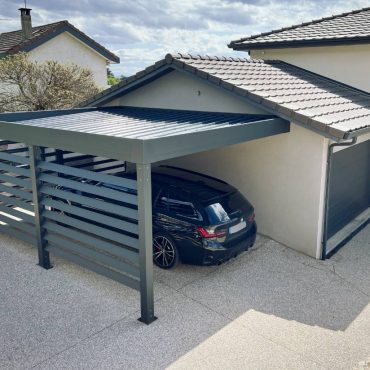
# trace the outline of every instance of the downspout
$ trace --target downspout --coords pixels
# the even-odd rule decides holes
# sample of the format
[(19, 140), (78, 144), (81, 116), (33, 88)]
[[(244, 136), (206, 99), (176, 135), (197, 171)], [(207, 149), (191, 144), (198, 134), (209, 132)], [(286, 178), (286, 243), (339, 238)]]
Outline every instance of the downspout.
[(357, 137), (353, 137), (350, 142), (334, 143), (329, 145), (328, 150), (327, 160), (326, 173), (325, 194), (324, 213), (324, 223), (322, 237), (322, 250), (321, 259), (324, 260), (326, 259), (326, 251), (328, 236), (328, 214), (330, 193), (331, 175), (331, 165), (333, 152), (335, 147), (348, 147), (354, 145), (357, 141)]

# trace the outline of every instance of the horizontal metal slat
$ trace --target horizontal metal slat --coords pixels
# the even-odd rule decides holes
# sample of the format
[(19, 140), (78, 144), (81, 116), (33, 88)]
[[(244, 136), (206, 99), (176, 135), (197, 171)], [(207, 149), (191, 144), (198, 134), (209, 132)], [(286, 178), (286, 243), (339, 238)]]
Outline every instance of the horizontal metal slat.
[(133, 223), (128, 222), (112, 217), (97, 213), (98, 212), (91, 211), (84, 208), (72, 205), (59, 201), (44, 197), (41, 201), (41, 204), (47, 206), (63, 211), (70, 214), (79, 216), (88, 220), (94, 221), (107, 226), (116, 228), (120, 230), (132, 233), (138, 235), (138, 225)]
[(34, 208), (32, 204), (21, 200), (12, 196), (7, 196), (0, 194), (0, 202), (3, 202), (4, 205), (8, 205), (8, 204), (22, 208), (29, 211), (34, 211)]
[(78, 219), (46, 210), (43, 210), (42, 215), (46, 218), (68, 225), (90, 233), (101, 237), (107, 239), (112, 240), (116, 242), (133, 248), (138, 250), (139, 248), (138, 239), (134, 238), (106, 229), (102, 227), (98, 226), (79, 220)]
[(30, 177), (30, 169), (22, 167), (14, 166), (10, 165), (0, 162), (0, 170), (21, 175), (28, 177)]
[(32, 235), (35, 235), (35, 226), (29, 223), (27, 223), (23, 221), (18, 221), (8, 217), (6, 215), (0, 214), (0, 221), (12, 226), (23, 231)]
[(3, 145), (14, 144), (15, 142), (7, 140), (0, 140), (0, 145), (2, 146)]
[(87, 244), (104, 251), (112, 255), (128, 261), (135, 265), (139, 265), (139, 254), (137, 250), (133, 250), (121, 245), (112, 244), (112, 242), (108, 242), (98, 237), (92, 236), (86, 233), (78, 231), (74, 229), (62, 226), (54, 221), (47, 220), (43, 222), (43, 228), (48, 231), (52, 231), (62, 235), (67, 235), (71, 238), (79, 242)]
[(46, 249), (55, 255), (68, 260), (82, 266), (97, 273), (105, 276), (111, 279), (119, 282), (132, 288), (136, 290), (140, 290), (140, 281), (129, 277), (125, 275), (97, 264), (91, 261), (81, 257), (75, 254), (70, 253), (62, 249), (62, 247), (57, 247), (52, 245), (48, 245)]
[(0, 181), (3, 181), (9, 183), (15, 184), (20, 186), (29, 190), (32, 190), (32, 184), (29, 178), (25, 179), (24, 179), (14, 176), (10, 176), (4, 173), (0, 173)]
[(6, 186), (2, 184), (0, 184), (0, 192), (4, 192), (17, 196), (17, 197), (32, 201), (32, 193), (27, 192), (11, 186)]
[(4, 233), (8, 235), (17, 239), (20, 239), (35, 246), (36, 246), (36, 240), (35, 236), (28, 234), (21, 230), (12, 227), (7, 225), (1, 225), (0, 223), (0, 233)]
[(57, 185), (60, 185), (87, 193), (90, 193), (102, 197), (121, 202), (128, 203), (133, 205), (137, 205), (137, 196), (104, 187), (99, 187), (85, 183), (64, 178), (44, 173), (39, 176), (39, 180)]
[(21, 156), (13, 155), (4, 152), (0, 152), (0, 158), (1, 160), (5, 160), (11, 162), (13, 162), (21, 164), (30, 164), (29, 158)]
[(104, 171), (108, 171), (118, 169), (123, 167), (123, 165), (121, 164), (114, 164), (116, 165), (107, 166), (99, 168), (97, 168), (94, 170), (100, 173)]
[(113, 176), (101, 174), (98, 174), (92, 171), (84, 170), (52, 163), (44, 162), (40, 162), (38, 166), (42, 169), (66, 174), (93, 180), (101, 182), (104, 182), (119, 186), (126, 187), (130, 189), (137, 190), (137, 185), (135, 180), (121, 178)]
[(42, 186), (40, 192), (43, 194), (49, 195), (81, 204), (88, 206), (90, 206), (103, 211), (115, 214), (119, 216), (126, 217), (134, 220), (138, 220), (138, 211), (136, 210), (100, 200), (73, 193), (72, 192), (54, 188), (55, 187)]
[(96, 250), (87, 248), (87, 247), (80, 244), (67, 239), (67, 238), (59, 236), (52, 232), (46, 232), (45, 237), (48, 243), (60, 246), (65, 250), (77, 254), (82, 257), (86, 258), (97, 264), (100, 264), (112, 269), (117, 270), (121, 273), (125, 273), (134, 277), (139, 278), (139, 268), (118, 259), (112, 256), (109, 256)]
[(6, 213), (10, 215), (25, 221), (25, 222), (34, 223), (34, 216), (31, 215), (15, 209), (11, 207), (7, 207), (3, 205), (0, 204), (0, 212)]
[(70, 162), (84, 160), (88, 159), (92, 159), (95, 157), (91, 155), (76, 155), (74, 156), (67, 157), (63, 159), (64, 163), (68, 163)]

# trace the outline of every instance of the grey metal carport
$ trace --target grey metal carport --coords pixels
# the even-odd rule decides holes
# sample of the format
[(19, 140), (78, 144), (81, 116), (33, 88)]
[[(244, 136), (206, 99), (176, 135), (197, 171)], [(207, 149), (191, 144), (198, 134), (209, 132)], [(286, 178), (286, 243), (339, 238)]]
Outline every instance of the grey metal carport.
[[(151, 165), (159, 161), (288, 132), (290, 128), (289, 122), (274, 116), (264, 115), (238, 114), (127, 107), (109, 107), (26, 113), (0, 114), (0, 135), (2, 139), (25, 144), (29, 147), (29, 156), (21, 157), (6, 150), (0, 153), (0, 191), (1, 231), (17, 236), (18, 230), (23, 239), (33, 242), (38, 246), (39, 266), (50, 268), (49, 252), (59, 255), (139, 290), (141, 294), (141, 320), (149, 325), (154, 319), (152, 240)], [(96, 155), (130, 162), (136, 165), (137, 181), (130, 180), (46, 161), (42, 156), (42, 148), (49, 148)], [(123, 194), (115, 191), (98, 188), (91, 181), (108, 183), (127, 188), (127, 193)], [(91, 224), (76, 218), (70, 218), (69, 213), (96, 222)], [(122, 235), (111, 229), (116, 225), (124, 230)], [(5, 218), (4, 213), (16, 216), (20, 223), (12, 218)], [(77, 207), (80, 202), (88, 205), (90, 209)], [(65, 188), (77, 189), (75, 193), (65, 191)], [(23, 212), (23, 208), (33, 211), (32, 215)], [(101, 214), (91, 211), (91, 207), (102, 211)], [(59, 209), (59, 213), (52, 213), (52, 209)], [(118, 218), (111, 217), (111, 213), (116, 214)], [(80, 177), (87, 181), (75, 180)], [(93, 194), (88, 198), (84, 193)], [(83, 248), (80, 243), (87, 244)]]

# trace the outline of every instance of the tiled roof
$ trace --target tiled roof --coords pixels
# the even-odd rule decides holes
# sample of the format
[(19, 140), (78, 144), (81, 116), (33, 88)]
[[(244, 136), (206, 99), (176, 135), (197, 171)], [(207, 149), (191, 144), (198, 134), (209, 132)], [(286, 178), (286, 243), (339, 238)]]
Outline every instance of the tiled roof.
[(327, 135), (341, 139), (360, 134), (359, 130), (370, 130), (370, 94), (281, 61), (269, 61), (224, 57), (194, 56), (185, 54), (169, 55), (164, 59), (85, 102), (80, 106), (98, 105), (111, 100), (116, 96), (132, 89), (133, 84), (149, 75), (153, 78), (153, 74), (163, 75), (163, 69), (174, 69), (194, 74), (198, 77), (233, 93), (281, 117), (300, 124)]
[(69, 32), (78, 38), (92, 48), (111, 61), (119, 63), (119, 57), (114, 54), (81, 31), (65, 20), (32, 28), (32, 38), (23, 41), (22, 30), (13, 31), (0, 34), (0, 56), (5, 55), (14, 54), (21, 51), (28, 51), (57, 35), (63, 32)]
[(370, 43), (370, 7), (350, 12), (332, 16), (297, 25), (255, 35), (232, 41), (228, 46), (236, 50), (251, 50), (261, 48), (273, 47), (310, 46), (315, 46), (341, 44)]

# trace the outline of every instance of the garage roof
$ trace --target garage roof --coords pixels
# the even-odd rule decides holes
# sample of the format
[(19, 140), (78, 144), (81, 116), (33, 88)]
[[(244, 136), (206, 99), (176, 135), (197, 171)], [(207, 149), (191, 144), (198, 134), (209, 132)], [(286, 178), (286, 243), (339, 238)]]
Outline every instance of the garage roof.
[(164, 59), (109, 89), (84, 102), (81, 106), (103, 105), (119, 96), (127, 93), (165, 74), (175, 70), (185, 73), (211, 84), (281, 117), (302, 125), (326, 136), (337, 139), (346, 139), (370, 131), (370, 94), (355, 88), (281, 61), (270, 61), (225, 57), (194, 56), (187, 54), (167, 55)]
[(148, 108), (126, 107), (109, 107), (103, 108), (82, 109), (6, 114), (0, 114), (1, 134), (3, 138), (29, 144), (104, 156), (109, 158), (126, 160), (135, 163), (152, 163), (157, 161), (208, 150), (282, 133), (289, 132), (289, 122), (275, 116), (267, 115), (235, 114)]

